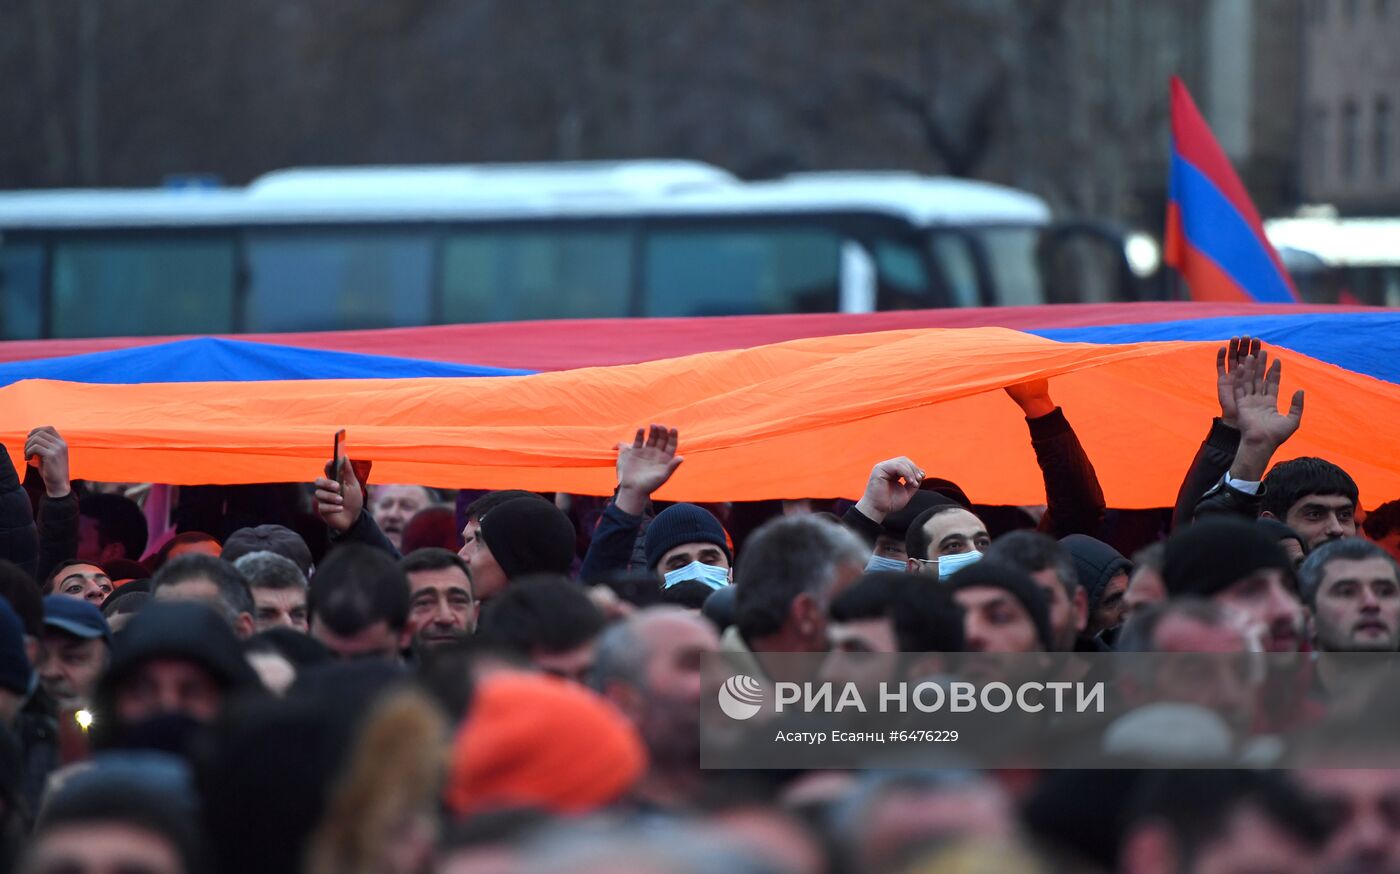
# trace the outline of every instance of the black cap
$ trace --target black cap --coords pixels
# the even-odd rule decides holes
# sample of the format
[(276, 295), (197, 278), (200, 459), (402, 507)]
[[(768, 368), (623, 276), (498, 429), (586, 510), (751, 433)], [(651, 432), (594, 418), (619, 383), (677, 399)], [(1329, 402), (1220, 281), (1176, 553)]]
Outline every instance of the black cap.
[(574, 526), (566, 515), (549, 502), (530, 498), (515, 498), (493, 508), (483, 515), (479, 521), (482, 538), (507, 579), (538, 573), (569, 574), (575, 553), (576, 536)]
[(1291, 575), (1294, 569), (1285, 552), (1274, 537), (1256, 524), (1237, 518), (1211, 517), (1179, 530), (1167, 541), (1163, 578), (1169, 596), (1187, 594), (1210, 597), (1226, 589), (1235, 583), (1261, 570), (1277, 569)]
[[(985, 558), (958, 571), (942, 582), (954, 592), (969, 588), (999, 588), (1005, 590), (1019, 601), (1033, 622), (1044, 651), (1049, 652), (1055, 650), (1048, 606), (1044, 595), (1031, 577), (1017, 566), (995, 559)], [(930, 580), (930, 585), (938, 585)]]

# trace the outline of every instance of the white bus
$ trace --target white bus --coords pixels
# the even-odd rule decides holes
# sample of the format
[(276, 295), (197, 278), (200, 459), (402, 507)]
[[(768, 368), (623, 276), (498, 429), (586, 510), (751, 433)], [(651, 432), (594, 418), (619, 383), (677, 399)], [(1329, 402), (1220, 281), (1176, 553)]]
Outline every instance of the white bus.
[[(1027, 193), (984, 183), (896, 173), (819, 173), (746, 183), (715, 167), (685, 160), (600, 163), (285, 170), (269, 173), (244, 188), (0, 192), (0, 339), (298, 331), (587, 317), (664, 317), (880, 310), (1137, 298), (1141, 286), (1125, 258), (1124, 236), (1102, 225), (1056, 225), (1045, 202)], [(1073, 260), (1080, 274), (1063, 286), (1047, 279), (1054, 264)], [(1093, 254), (1062, 255), (1087, 240)]]
[(1327, 210), (1305, 209), (1300, 216), (1265, 221), (1265, 231), (1293, 278), (1304, 302), (1358, 304), (1400, 307), (1400, 218), (1341, 218)]

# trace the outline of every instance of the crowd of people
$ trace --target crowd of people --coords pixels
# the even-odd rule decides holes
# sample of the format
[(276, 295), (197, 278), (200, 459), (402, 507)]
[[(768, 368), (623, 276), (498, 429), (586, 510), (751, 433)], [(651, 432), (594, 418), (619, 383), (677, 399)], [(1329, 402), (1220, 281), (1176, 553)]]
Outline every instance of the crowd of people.
[[(1023, 412), (1045, 484), (1044, 507), (986, 507), (937, 474), (938, 459), (901, 457), (874, 463), (860, 499), (701, 505), (652, 501), (683, 464), (682, 434), (653, 424), (617, 447), (617, 489), (609, 499), (515, 491), (457, 492), (369, 481), (373, 466), (336, 457), (312, 483), (229, 487), (70, 482), (68, 445), (54, 427), (35, 427), (23, 448), (25, 471), (0, 459), (0, 871), (34, 874), (418, 874), (795, 872), (997, 872), (1001, 874), (1400, 874), (1400, 769), (1241, 767), (1243, 734), (1324, 723), (1348, 676), (1337, 654), (1400, 650), (1400, 501), (1364, 513), (1353, 477), (1324, 458), (1274, 459), (1304, 419), (1301, 391), (1280, 410), (1281, 364), (1248, 337), (1220, 349), (1216, 375), (1220, 407), (1170, 509), (1131, 512), (1108, 507), (1087, 453), (1043, 380), (1005, 390)], [(789, 653), (823, 654), (829, 672), (859, 672), (861, 654), (902, 654), (917, 673), (920, 657), (954, 653), (1056, 653), (1087, 660), (1113, 653), (1291, 653), (1306, 683), (1264, 708), (1246, 706), (1268, 677), (1235, 689), (1237, 718), (1200, 713), (1141, 720), (1113, 735), (1146, 764), (1157, 750), (1184, 757), (1192, 767), (1040, 770), (971, 767), (727, 770), (701, 768), (702, 666), (716, 657), (764, 683), (796, 678)]]

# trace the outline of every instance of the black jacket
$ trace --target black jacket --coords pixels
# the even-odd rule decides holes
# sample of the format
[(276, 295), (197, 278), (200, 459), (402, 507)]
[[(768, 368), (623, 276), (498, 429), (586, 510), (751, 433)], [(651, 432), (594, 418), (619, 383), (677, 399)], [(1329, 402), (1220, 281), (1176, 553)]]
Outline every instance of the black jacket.
[(49, 777), (60, 765), (58, 733), (59, 729), (53, 701), (39, 685), (16, 718), (15, 733), (20, 745), (24, 772), (23, 792), (30, 813), (38, 812)]
[(579, 578), (586, 582), (594, 582), (610, 574), (626, 571), (632, 567), (645, 567), (645, 554), (640, 550), (643, 543), (641, 535), (649, 519), (646, 513), (640, 516), (633, 516), (618, 508), (614, 499), (605, 508), (594, 531), (580, 569)]
[(1058, 539), (1076, 533), (1094, 536), (1098, 534), (1106, 513), (1106, 501), (1092, 464), (1061, 408), (1041, 417), (1027, 420), (1037, 461), (1042, 471), (1047, 499), (1047, 510), (1038, 529)]
[(1261, 486), (1257, 494), (1251, 495), (1226, 485), (1224, 479), (1233, 463), (1241, 439), (1240, 432), (1216, 419), (1209, 434), (1194, 459), (1180, 492), (1173, 522), (1175, 527), (1187, 524), (1203, 515), (1218, 514), (1236, 515), (1251, 520), (1258, 517), (1265, 489)]
[(1215, 514), (1235, 515), (1250, 521), (1258, 518), (1262, 501), (1265, 491), (1262, 485), (1257, 495), (1251, 495), (1229, 486), (1222, 481), (1209, 490), (1196, 505), (1194, 518)]
[(1173, 516), (1173, 529), (1187, 525), (1200, 515), (1214, 513), (1229, 513), (1251, 518), (1257, 517), (1261, 496), (1252, 496), (1223, 485), (1223, 480), (1233, 463), (1241, 440), (1240, 431), (1216, 418), (1210, 431), (1198, 450), (1179, 492)]
[(38, 539), (32, 506), (5, 447), (0, 443), (0, 557), (16, 564), (32, 576), (36, 574), (38, 562)]
[[(1053, 412), (1035, 419), (1027, 419), (1034, 451), (1043, 476), (1047, 505), (1047, 509), (1038, 529), (1058, 539), (1076, 533), (1093, 536), (1098, 533), (1105, 517), (1106, 502), (1093, 465), (1061, 409), (1057, 407)], [(843, 516), (843, 522), (872, 545), (882, 531), (881, 525), (873, 522), (853, 507)]]
[(402, 558), (400, 551), (388, 540), (367, 509), (362, 509), (359, 516), (349, 529), (344, 532), (331, 531), (330, 538), (332, 545), (344, 542), (354, 542), (363, 544), (383, 551), (396, 561)]
[(54, 500), (45, 495), (40, 499), (38, 515), (39, 549), (38, 572), (36, 578), (42, 583), (60, 562), (76, 557), (79, 525), (79, 498), (71, 491), (67, 496)]

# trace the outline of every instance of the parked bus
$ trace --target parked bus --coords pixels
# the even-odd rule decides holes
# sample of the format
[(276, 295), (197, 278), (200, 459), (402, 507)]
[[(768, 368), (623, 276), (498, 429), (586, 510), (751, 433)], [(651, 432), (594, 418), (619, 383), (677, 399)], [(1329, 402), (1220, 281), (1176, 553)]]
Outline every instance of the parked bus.
[[(244, 188), (0, 192), (0, 339), (298, 331), (563, 318), (837, 312), (1139, 298), (1143, 286), (1125, 253), (1125, 236), (1101, 224), (1057, 224), (1041, 198), (986, 183), (895, 173), (817, 173), (746, 183), (715, 167), (685, 160), (606, 163), (286, 170), (269, 173)], [(1067, 269), (1074, 278), (1058, 283), (1052, 276)]]
[(1339, 218), (1334, 214), (1304, 215), (1298, 217), (1269, 220), (1265, 224), (1266, 234), (1279, 252), (1304, 302), (1358, 304), (1400, 307), (1400, 218)]

